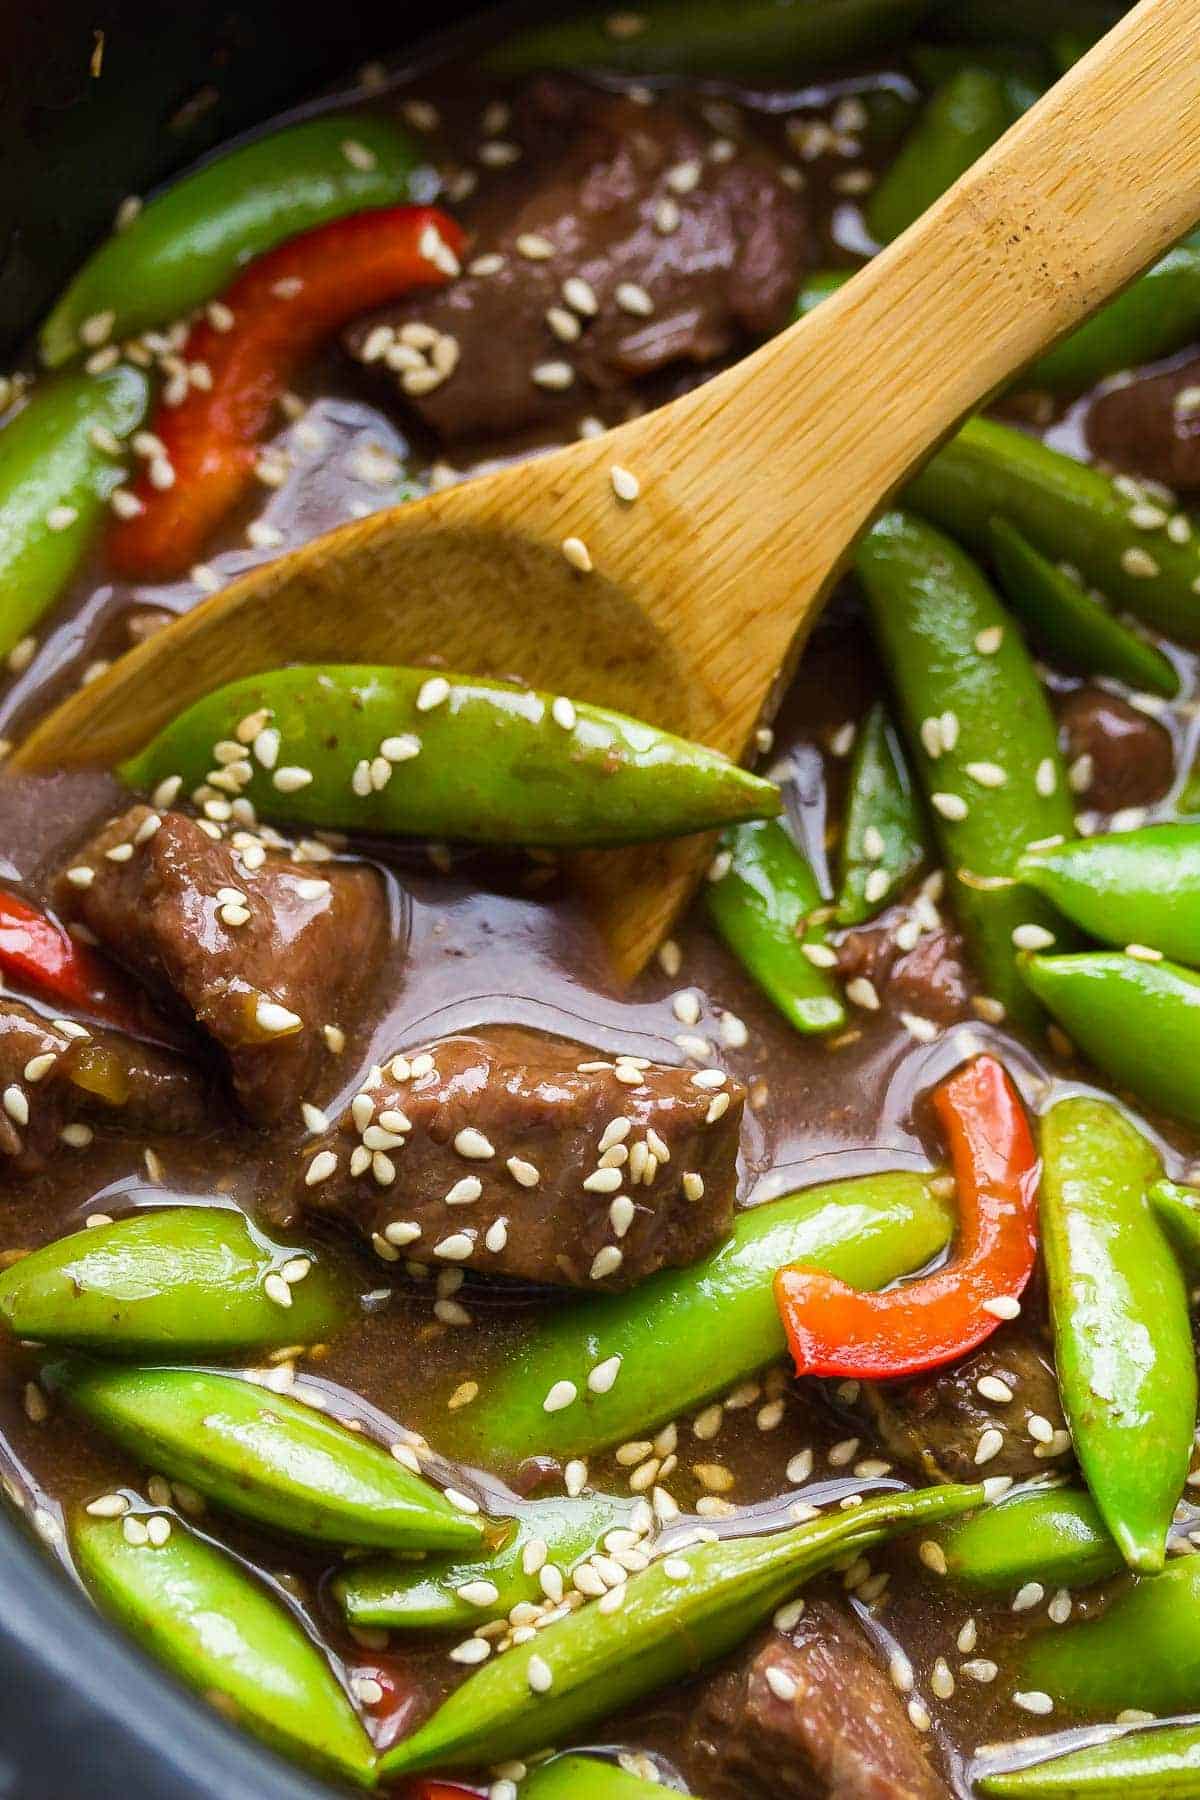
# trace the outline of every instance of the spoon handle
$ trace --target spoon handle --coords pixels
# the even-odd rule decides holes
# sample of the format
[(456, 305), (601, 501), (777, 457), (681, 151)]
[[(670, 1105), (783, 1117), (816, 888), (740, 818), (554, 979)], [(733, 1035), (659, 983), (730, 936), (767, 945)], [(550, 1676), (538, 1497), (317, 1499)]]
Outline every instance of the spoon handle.
[[(1194, 0), (1144, 0), (907, 232), (804, 320), (686, 400), (690, 431), (719, 433), (725, 478), (738, 483), (773, 557), (793, 557), (797, 595), (826, 577), (876, 509), (965, 415), (1122, 287), (1200, 219), (1200, 8)], [(682, 409), (673, 409), (672, 429), (678, 442)]]

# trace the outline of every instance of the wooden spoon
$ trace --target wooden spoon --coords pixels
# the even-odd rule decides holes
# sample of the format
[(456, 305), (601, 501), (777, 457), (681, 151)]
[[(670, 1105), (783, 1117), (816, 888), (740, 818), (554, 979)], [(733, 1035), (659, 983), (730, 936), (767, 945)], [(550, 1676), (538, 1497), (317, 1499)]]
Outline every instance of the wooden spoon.
[[(1142, 270), (1200, 218), (1200, 9), (1195, 0), (1145, 0), (908, 232), (810, 316), (695, 392), (603, 436), (353, 523), (247, 574), (131, 653), (43, 720), (13, 758), (16, 768), (116, 763), (189, 703), (227, 680), (285, 663), (323, 660), (425, 663), (476, 673), (516, 674), (536, 686), (617, 707), (741, 757), (772, 704), (855, 538), (922, 459), (979, 403)], [(712, 846), (698, 839), (578, 858), (579, 876), (621, 976), (638, 971), (686, 899)], [(642, 490), (633, 504), (613, 492), (613, 465), (632, 471)], [(593, 568), (581, 573), (562, 551), (568, 538), (586, 544)]]

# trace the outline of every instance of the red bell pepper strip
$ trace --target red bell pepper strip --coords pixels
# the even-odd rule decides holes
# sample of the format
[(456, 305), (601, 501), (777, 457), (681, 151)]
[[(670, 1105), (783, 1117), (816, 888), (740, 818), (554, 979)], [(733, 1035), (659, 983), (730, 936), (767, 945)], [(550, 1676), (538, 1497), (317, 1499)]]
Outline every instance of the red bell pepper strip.
[(76, 942), (58, 922), (9, 893), (0, 893), (0, 972), (18, 984), (72, 1012), (81, 1012), (142, 1036), (139, 997), (126, 984), (119, 972), (86, 946)]
[[(272, 422), (273, 410), (296, 372), (327, 339), (352, 318), (420, 287), (445, 284), (465, 240), (461, 227), (446, 214), (431, 208), (403, 206), (358, 213), (303, 233), (251, 263), (222, 296), (223, 313), (211, 308), (193, 328), (180, 354), (185, 364), (205, 366), (211, 379), (201, 388), (191, 386), (180, 405), (159, 404), (151, 426), (166, 452), (146, 466), (134, 487), (141, 513), (116, 523), (109, 537), (109, 555), (116, 571), (133, 579), (177, 576), (198, 560), (210, 534), (253, 482), (257, 446)], [(156, 485), (159, 464), (167, 464), (175, 477), (169, 487)]]
[(1002, 1065), (985, 1054), (960, 1067), (933, 1091), (933, 1105), (949, 1147), (958, 1189), (960, 1218), (955, 1256), (941, 1269), (880, 1293), (858, 1291), (829, 1276), (797, 1265), (779, 1270), (775, 1280), (775, 1296), (798, 1374), (875, 1379), (916, 1376), (963, 1356), (994, 1333), (1004, 1314), (988, 1310), (988, 1303), (1017, 1299), (1033, 1273), (1037, 1243), (1037, 1194), (1040, 1166), (1022, 1103)]
[(487, 1790), (474, 1787), (467, 1787), (434, 1779), (418, 1778), (404, 1789), (404, 1800), (483, 1800)]

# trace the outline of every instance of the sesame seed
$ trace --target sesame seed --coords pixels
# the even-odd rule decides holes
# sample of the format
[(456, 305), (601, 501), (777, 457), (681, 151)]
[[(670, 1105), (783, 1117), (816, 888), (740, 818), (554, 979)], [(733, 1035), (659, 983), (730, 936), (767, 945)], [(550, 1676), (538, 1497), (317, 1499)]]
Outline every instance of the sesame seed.
[(543, 1402), (543, 1410), (549, 1414), (561, 1411), (573, 1404), (577, 1397), (578, 1390), (574, 1382), (562, 1379), (552, 1385)]
[(530, 1689), (535, 1693), (541, 1694), (549, 1691), (553, 1684), (553, 1675), (549, 1666), (542, 1657), (535, 1655), (530, 1658), (527, 1668), (527, 1679)]
[(518, 235), (515, 248), (520, 255), (528, 260), (536, 261), (549, 260), (555, 253), (555, 246), (551, 240), (541, 234), (528, 232)]
[(966, 1661), (961, 1666), (961, 1675), (981, 1685), (987, 1685), (996, 1680), (999, 1671), (998, 1666), (993, 1660), (980, 1658)]
[(1003, 641), (1004, 627), (1000, 625), (994, 625), (985, 628), (978, 633), (974, 640), (975, 648), (980, 655), (995, 655), (999, 650)]
[(647, 290), (634, 282), (623, 282), (618, 285), (615, 291), (615, 302), (621, 310), (639, 317), (650, 317), (654, 311), (654, 302)]
[(1159, 950), (1137, 943), (1132, 943), (1125, 946), (1125, 954), (1133, 959), (1148, 962), (1157, 962), (1163, 960), (1163, 953)]
[(448, 1236), (433, 1247), (433, 1255), (451, 1261), (464, 1261), (472, 1254), (474, 1247), (474, 1239), (469, 1233), (456, 1233)]
[(450, 685), (444, 676), (435, 676), (426, 680), (419, 690), (416, 701), (416, 709), (420, 712), (428, 712), (441, 705), (448, 699), (450, 692)]
[(1004, 1440), (1002, 1432), (991, 1426), (980, 1434), (973, 1459), (977, 1466), (982, 1466), (999, 1454), (1003, 1448)]
[(35, 1084), (44, 1078), (54, 1066), (57, 1060), (57, 1052), (44, 1052), (30, 1059), (25, 1065), (23, 1071), (23, 1076), (26, 1081)]
[(273, 1272), (267, 1275), (263, 1283), (263, 1290), (267, 1298), (280, 1307), (287, 1308), (292, 1305), (292, 1295), (289, 1285), (280, 1274)]
[(581, 334), (581, 327), (578, 317), (567, 309), (557, 306), (552, 306), (545, 312), (546, 323), (554, 335), (562, 342), (568, 343), (577, 341)]
[(936, 1575), (944, 1575), (947, 1571), (947, 1560), (941, 1545), (932, 1540), (924, 1540), (919, 1547), (919, 1558), (923, 1565)]
[(973, 761), (965, 763), (965, 771), (970, 778), (986, 788), (999, 788), (1007, 783), (1007, 773), (1000, 765), (989, 761)]
[(305, 1186), (312, 1187), (318, 1185), (331, 1177), (337, 1169), (338, 1159), (335, 1153), (329, 1150), (322, 1150), (312, 1158), (305, 1173)]
[(962, 797), (948, 792), (936, 792), (931, 795), (931, 803), (936, 811), (943, 817), (952, 822), (960, 822), (968, 816), (968, 804)]
[(538, 386), (548, 390), (561, 391), (571, 387), (575, 377), (574, 370), (570, 364), (561, 360), (551, 360), (535, 364), (531, 371), (531, 380)]
[(633, 1201), (626, 1195), (618, 1195), (609, 1206), (609, 1218), (612, 1229), (618, 1238), (623, 1238), (627, 1233), (635, 1217), (635, 1209)]
[(1120, 561), (1121, 567), (1125, 574), (1137, 579), (1150, 579), (1159, 575), (1160, 569), (1158, 562), (1141, 546), (1131, 546), (1123, 552)]
[(729, 1108), (731, 1100), (729, 1092), (722, 1092), (714, 1095), (708, 1106), (705, 1117), (705, 1123), (710, 1125), (718, 1122)]
[(600, 1280), (615, 1272), (621, 1267), (623, 1260), (623, 1253), (617, 1246), (605, 1245), (596, 1254), (590, 1267), (590, 1280)]
[[(562, 553), (570, 565), (582, 573), (591, 572), (593, 565), (591, 555), (584, 541), (576, 536), (569, 536), (562, 541)], [(552, 712), (559, 706), (561, 698), (555, 702)], [(575, 710), (572, 706), (571, 711), (573, 716)], [(569, 707), (571, 702), (565, 702)]]
[(462, 1178), (453, 1184), (444, 1197), (444, 1203), (448, 1205), (458, 1205), (472, 1203), (480, 1198), (483, 1190), (481, 1181), (477, 1177), (471, 1176)]
[(102, 1518), (121, 1518), (128, 1510), (130, 1501), (123, 1495), (115, 1492), (100, 1496), (86, 1504), (85, 1510), (90, 1516)]
[(557, 696), (553, 701), (551, 707), (551, 715), (554, 721), (560, 728), (569, 732), (574, 730), (577, 723), (577, 713), (574, 704), (564, 696)]
[(837, 966), (837, 955), (833, 948), (827, 945), (819, 943), (805, 943), (800, 946), (802, 954), (815, 966), (821, 968), (831, 968)]
[(285, 766), (275, 770), (272, 779), (272, 784), (277, 791), (287, 794), (299, 791), (310, 784), (314, 779), (312, 771), (300, 766)]
[(1019, 1301), (1010, 1296), (999, 1296), (982, 1302), (982, 1309), (1001, 1320), (1012, 1320), (1019, 1316), (1021, 1309)]
[(614, 1355), (593, 1367), (586, 1378), (589, 1391), (602, 1395), (612, 1390), (620, 1371), (622, 1359), (620, 1355)]
[(1055, 934), (1036, 923), (1027, 923), (1017, 926), (1012, 932), (1012, 942), (1017, 949), (1034, 952), (1045, 950), (1055, 943)]
[(865, 1010), (876, 1011), (880, 1009), (881, 1003), (879, 995), (872, 982), (866, 976), (859, 976), (848, 982), (845, 989), (846, 997), (854, 1004)]
[(27, 1097), (22, 1089), (16, 1084), (10, 1084), (3, 1091), (3, 1107), (6, 1114), (17, 1124), (23, 1126), (28, 1124), (30, 1114)]
[(702, 166), (698, 160), (692, 159), (675, 165), (666, 175), (666, 183), (674, 194), (681, 196), (691, 193), (697, 186), (702, 176)]
[(484, 1662), (490, 1654), (492, 1648), (486, 1639), (472, 1637), (461, 1643), (449, 1652), (449, 1659), (463, 1665), (472, 1666)]
[(1013, 1704), (1022, 1710), (1040, 1716), (1049, 1715), (1053, 1710), (1053, 1701), (1048, 1693), (1037, 1690), (1013, 1693)]
[(303, 1022), (300, 1016), (277, 1003), (260, 997), (255, 1007), (255, 1021), (260, 1029), (272, 1035), (290, 1034), (302, 1028)]
[(640, 494), (640, 482), (637, 476), (622, 465), (613, 464), (610, 471), (611, 483), (615, 494), (619, 500), (629, 503), (636, 501)]
[(470, 1160), (488, 1160), (495, 1156), (495, 1151), (491, 1142), (482, 1132), (473, 1127), (464, 1127), (458, 1131), (454, 1139), (454, 1148), (459, 1155)]
[(50, 531), (57, 533), (63, 532), (75, 524), (79, 516), (77, 508), (66, 505), (60, 505), (50, 509), (45, 516), (45, 524)]
[(1014, 1398), (1012, 1388), (997, 1376), (985, 1375), (976, 1382), (976, 1388), (980, 1395), (987, 1400), (1002, 1404), (1010, 1402)]
[(422, 1234), (422, 1227), (414, 1221), (395, 1220), (388, 1223), (384, 1229), (384, 1237), (389, 1244), (402, 1248), (418, 1240)]
[(1017, 1613), (1031, 1609), (1039, 1605), (1044, 1597), (1044, 1589), (1042, 1585), (1034, 1580), (1023, 1585), (1017, 1592), (1012, 1602), (1012, 1611)]
[(506, 1168), (514, 1180), (521, 1186), (527, 1188), (536, 1187), (540, 1180), (540, 1171), (535, 1165), (514, 1155), (506, 1159)]
[(127, 1543), (135, 1547), (145, 1547), (148, 1542), (148, 1534), (146, 1525), (141, 1519), (133, 1515), (127, 1515), (123, 1518), (122, 1527), (122, 1535)]

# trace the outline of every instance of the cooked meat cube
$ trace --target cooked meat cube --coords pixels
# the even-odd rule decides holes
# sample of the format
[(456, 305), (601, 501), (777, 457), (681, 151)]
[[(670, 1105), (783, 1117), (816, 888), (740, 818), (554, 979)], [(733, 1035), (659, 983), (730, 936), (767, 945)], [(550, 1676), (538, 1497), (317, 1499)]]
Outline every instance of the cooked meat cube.
[(948, 928), (924, 933), (910, 950), (903, 950), (896, 940), (894, 922), (850, 930), (837, 946), (838, 973), (844, 981), (865, 976), (885, 1000), (900, 1010), (915, 1013), (945, 1025), (966, 1014), (969, 992), (960, 937)]
[[(532, 82), (517, 99), (507, 136), (523, 148), (511, 170), (485, 174), (480, 195), (462, 214), (474, 238), (468, 272), (446, 288), (383, 310), (356, 323), (346, 338), (351, 354), (389, 374), (429, 426), (446, 439), (512, 431), (587, 411), (598, 394), (620, 397), (630, 384), (672, 363), (704, 364), (786, 323), (807, 257), (806, 222), (802, 199), (781, 180), (775, 160), (744, 142), (726, 162), (709, 158), (712, 130), (674, 101), (645, 105), (569, 78), (547, 77)], [(435, 371), (440, 339), (451, 372), (435, 384), (410, 364), (425, 345)]]
[(1060, 735), (1069, 766), (1086, 756), (1087, 782), (1078, 789), (1081, 803), (1108, 814), (1125, 807), (1155, 803), (1167, 792), (1174, 778), (1174, 755), (1171, 737), (1162, 724), (1131, 706), (1128, 702), (1098, 687), (1082, 686), (1063, 697), (1058, 706)]
[(395, 1058), (359, 1094), (333, 1131), (306, 1149), (293, 1200), (309, 1212), (339, 1216), (370, 1238), (384, 1259), (457, 1264), (542, 1283), (627, 1287), (663, 1267), (690, 1264), (718, 1244), (730, 1227), (743, 1094), (727, 1081), (718, 1089), (688, 1069), (613, 1062), (582, 1046), (515, 1027), (457, 1036)]
[(54, 1151), (65, 1128), (90, 1118), (152, 1132), (199, 1132), (212, 1118), (203, 1076), (175, 1053), (93, 1025), (85, 1027), (66, 1020), (49, 1020), (14, 999), (0, 1002), (0, 1085), (5, 1101), (0, 1113), (0, 1168), (18, 1176), (39, 1172)]
[(888, 1454), (930, 1479), (968, 1482), (998, 1475), (1022, 1480), (1058, 1469), (1071, 1454), (1052, 1359), (1027, 1329), (1018, 1325), (999, 1332), (970, 1357), (927, 1378), (908, 1382), (862, 1384), (860, 1402)]
[(1194, 358), (1169, 371), (1112, 389), (1092, 403), (1087, 420), (1087, 437), (1092, 452), (1107, 463), (1178, 490), (1200, 489), (1200, 358)]
[[(384, 951), (390, 926), (380, 877), (368, 868), (324, 863), (317, 872), (274, 852), (255, 870), (248, 869), (228, 843), (210, 838), (196, 821), (171, 812), (146, 836), (151, 810), (138, 805), (111, 823), (78, 853), (57, 886), (60, 909), (85, 923), (106, 948), (151, 985), (174, 994), (227, 1054), (235, 1091), (249, 1118), (266, 1123), (288, 1116), (325, 1086), (330, 1059), (322, 1027), (347, 1025)], [(91, 885), (79, 886), (72, 870), (91, 868)]]
[(851, 1616), (830, 1603), (809, 1604), (799, 1622), (787, 1632), (771, 1631), (751, 1645), (735, 1665), (707, 1680), (689, 1730), (691, 1783), (714, 1800), (783, 1800), (949, 1800), (950, 1791), (935, 1771), (891, 1681)]

